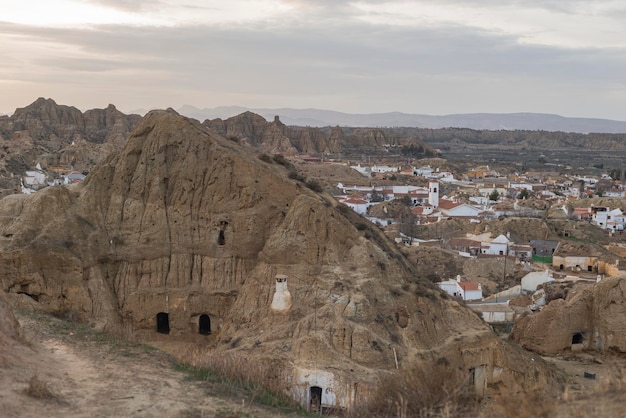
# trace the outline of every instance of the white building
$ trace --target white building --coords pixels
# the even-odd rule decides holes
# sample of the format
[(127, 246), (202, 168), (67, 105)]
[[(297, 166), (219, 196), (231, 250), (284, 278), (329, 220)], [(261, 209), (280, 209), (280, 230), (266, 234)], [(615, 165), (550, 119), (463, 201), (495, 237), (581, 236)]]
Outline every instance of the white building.
[(508, 323), (513, 322), (515, 317), (515, 311), (509, 307), (507, 303), (481, 303), (477, 304), (469, 304), (468, 307), (481, 315), (484, 321), (491, 324)]
[(46, 176), (43, 172), (37, 171), (27, 171), (23, 177), (23, 182), (25, 186), (31, 188), (36, 189), (47, 185), (45, 180)]
[(451, 296), (457, 298), (467, 301), (472, 300), (478, 300), (482, 299), (482, 287), (480, 283), (473, 282), (461, 281), (461, 276), (457, 275), (456, 280), (451, 279), (439, 282), (437, 284), (440, 288)]
[(481, 243), (481, 253), (489, 255), (509, 255), (509, 248), (514, 244), (507, 237), (503, 235), (499, 235), (499, 236), (490, 241)]
[(439, 206), (439, 185), (438, 181), (434, 180), (430, 180), (432, 181), (429, 181), (429, 192), (428, 203), (435, 208)]
[(342, 203), (350, 207), (351, 209), (360, 214), (363, 215), (367, 213), (367, 208), (373, 204), (363, 199), (352, 197), (339, 198), (336, 199), (341, 203)]
[(359, 164), (356, 166), (351, 166), (349, 167), (357, 171), (361, 174), (367, 177), (369, 177), (371, 173), (371, 171), (369, 167), (363, 167)]
[(429, 166), (424, 166), (422, 167), (413, 169), (413, 174), (416, 176), (430, 177), (433, 173), (433, 169)]
[(550, 282), (555, 280), (549, 270), (533, 272), (526, 274), (521, 280), (521, 284), (522, 292), (527, 293), (534, 293), (539, 285), (545, 283)]
[(377, 166), (375, 165), (371, 167), (371, 173), (381, 173), (394, 172), (398, 172), (401, 170), (397, 167), (385, 166)]
[(436, 174), (436, 176), (440, 181), (445, 182), (452, 182), (456, 179), (454, 179), (454, 175), (450, 172), (443, 172)]

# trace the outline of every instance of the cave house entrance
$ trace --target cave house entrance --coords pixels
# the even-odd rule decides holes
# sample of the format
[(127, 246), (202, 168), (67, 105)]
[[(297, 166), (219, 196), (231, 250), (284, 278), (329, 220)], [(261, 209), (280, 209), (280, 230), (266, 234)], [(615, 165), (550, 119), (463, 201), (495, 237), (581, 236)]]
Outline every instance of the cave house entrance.
[(310, 405), (309, 412), (321, 412), (322, 390), (322, 388), (317, 386), (314, 386), (310, 387)]
[(160, 333), (165, 334), (169, 334), (170, 332), (169, 318), (169, 314), (164, 312), (159, 312), (156, 316), (157, 328), (157, 332)]
[(205, 335), (209, 335), (211, 332), (211, 328), (210, 319), (209, 315), (205, 314), (201, 314), (199, 318), (199, 331), (198, 329), (199, 334)]
[(574, 333), (572, 336), (572, 345), (579, 344), (583, 344), (584, 339), (583, 338), (583, 334), (579, 332), (578, 333)]

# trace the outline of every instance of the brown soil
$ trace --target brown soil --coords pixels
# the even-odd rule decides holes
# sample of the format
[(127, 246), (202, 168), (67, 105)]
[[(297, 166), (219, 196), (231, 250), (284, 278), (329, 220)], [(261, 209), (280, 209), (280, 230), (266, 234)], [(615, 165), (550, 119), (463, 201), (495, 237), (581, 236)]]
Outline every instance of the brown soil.
[(188, 372), (178, 370), (172, 357), (151, 347), (126, 342), (94, 332), (79, 325), (46, 316), (30, 314), (19, 314), (18, 318), (23, 328), (27, 343), (25, 347), (12, 354), (12, 361), (0, 371), (0, 415), (4, 417), (110, 417), (114, 416), (153, 417), (159, 416), (176, 417), (278, 417), (295, 415), (294, 410), (287, 411), (262, 406), (251, 402), (250, 395), (242, 390), (240, 394), (223, 395), (223, 389), (207, 381), (195, 378)]
[[(544, 359), (553, 364), (565, 374), (567, 381), (565, 391), (555, 403), (553, 411), (557, 417), (623, 417), (625, 412), (623, 406), (626, 401), (626, 358), (617, 355), (580, 353), (575, 355), (571, 354), (562, 356), (544, 357)], [(594, 378), (585, 377), (585, 373), (594, 374)]]

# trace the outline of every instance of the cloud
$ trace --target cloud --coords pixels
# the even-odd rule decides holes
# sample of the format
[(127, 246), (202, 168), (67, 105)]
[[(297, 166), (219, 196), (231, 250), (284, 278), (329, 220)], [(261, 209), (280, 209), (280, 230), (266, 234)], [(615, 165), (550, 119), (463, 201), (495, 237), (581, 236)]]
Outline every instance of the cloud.
[[(11, 59), (0, 61), (0, 80), (4, 91), (19, 95), (45, 89), (56, 100), (83, 108), (102, 106), (103, 101), (128, 110), (141, 107), (176, 107), (186, 103), (200, 106), (237, 105), (260, 107), (320, 107), (351, 112), (372, 112), (396, 110), (423, 113), (460, 113), (484, 111), (542, 111), (580, 116), (617, 117), (626, 100), (623, 76), (626, 69), (626, 50), (618, 45), (623, 36), (606, 43), (570, 47), (557, 42), (522, 42), (529, 37), (524, 32), (498, 29), (462, 19), (458, 14), (437, 15), (442, 9), (429, 9), (433, 19), (427, 22), (406, 20), (402, 25), (395, 20), (397, 14), (388, 1), (368, 1), (368, 14), (382, 16), (379, 20), (364, 19), (364, 9), (348, 1), (293, 0), (256, 2), (267, 6), (266, 14), (247, 21), (236, 18), (220, 22), (206, 16), (242, 6), (236, 1), (226, 8), (215, 2), (134, 2), (118, 0), (99, 0), (97, 4), (133, 13), (143, 13), (158, 21), (169, 10), (176, 25), (91, 25), (87, 27), (42, 27), (0, 23), (0, 46)], [(478, 8), (488, 17), (517, 12), (521, 16), (533, 10), (580, 15), (583, 2), (568, 2), (570, 9), (562, 10), (562, 2), (467, 0), (436, 2), (450, 8)], [(0, 98), (0, 109), (9, 110), (8, 104), (9, 93)], [(417, 16), (418, 8), (405, 11), (408, 17)], [(185, 20), (192, 9), (197, 18)], [(596, 2), (607, 6), (603, 10), (613, 7), (611, 2)], [(177, 15), (175, 5), (186, 10)], [(21, 87), (4, 88), (10, 82)], [(424, 3), (414, 0), (413, 7)]]

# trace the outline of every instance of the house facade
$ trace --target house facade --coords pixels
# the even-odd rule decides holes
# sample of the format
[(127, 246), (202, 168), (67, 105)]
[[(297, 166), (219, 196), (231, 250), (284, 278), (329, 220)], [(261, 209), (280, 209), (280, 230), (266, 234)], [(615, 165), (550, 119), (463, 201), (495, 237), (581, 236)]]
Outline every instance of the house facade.
[(510, 255), (510, 248), (514, 244), (505, 235), (501, 235), (488, 242), (481, 242), (481, 254), (488, 255)]
[(482, 291), (482, 287), (480, 283), (475, 282), (461, 281), (461, 277), (457, 275), (456, 280), (451, 279), (439, 282), (437, 284), (440, 288), (451, 296), (466, 301), (477, 300), (481, 300), (483, 296)]

